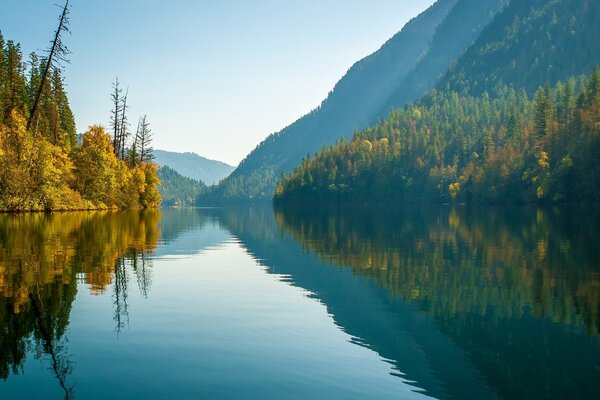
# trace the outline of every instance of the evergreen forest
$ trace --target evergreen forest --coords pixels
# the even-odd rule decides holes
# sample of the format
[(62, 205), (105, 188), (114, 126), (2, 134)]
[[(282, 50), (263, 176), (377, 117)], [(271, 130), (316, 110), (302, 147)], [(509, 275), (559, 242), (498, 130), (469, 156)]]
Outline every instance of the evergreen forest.
[(173, 169), (166, 165), (158, 168), (157, 175), (161, 182), (159, 189), (162, 199), (162, 206), (191, 206), (195, 205), (197, 197), (206, 191), (207, 187), (203, 182), (183, 176)]
[(507, 86), (497, 88), (495, 98), (485, 92), (479, 96), (462, 95), (453, 91), (433, 91), (417, 103), (392, 112), (389, 118), (374, 127), (355, 134), (351, 141), (343, 141), (304, 160), (289, 176), (283, 176), (276, 189), (275, 198), (276, 203), (375, 203), (386, 204), (404, 202), (468, 202), (489, 203), (512, 202), (522, 203), (543, 202), (596, 202), (600, 199), (600, 72), (596, 67), (589, 77), (572, 78), (553, 87), (546, 85), (538, 89), (531, 98), (524, 90), (517, 91)]
[(11, 40), (6, 41), (0, 32), (0, 211), (40, 211), (120, 208), (146, 208), (159, 206), (161, 200), (157, 187), (159, 181), (156, 175), (157, 167), (152, 163), (149, 130), (144, 116), (132, 145), (126, 149), (125, 139), (128, 126), (126, 119), (126, 97), (118, 97), (115, 133), (120, 135), (111, 137), (101, 126), (92, 126), (81, 136), (77, 135), (73, 113), (70, 107), (61, 70), (57, 63), (49, 63), (49, 57), (41, 57), (33, 53), (25, 60), (19, 44)]

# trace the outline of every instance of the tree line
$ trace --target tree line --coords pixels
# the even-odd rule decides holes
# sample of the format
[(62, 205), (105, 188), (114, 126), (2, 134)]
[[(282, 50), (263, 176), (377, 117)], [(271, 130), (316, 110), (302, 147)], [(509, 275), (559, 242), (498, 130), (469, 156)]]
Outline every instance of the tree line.
[(127, 131), (126, 96), (114, 98), (118, 106), (112, 120), (114, 129), (112, 139), (101, 126), (91, 126), (86, 133), (78, 138), (74, 118), (65, 89), (61, 68), (61, 63), (68, 52), (62, 41), (62, 33), (68, 31), (68, 13), (69, 3), (67, 0), (59, 21), (59, 25), (47, 56), (40, 56), (33, 52), (25, 62), (20, 45), (11, 40), (6, 41), (0, 31), (0, 211), (66, 210), (81, 209), (157, 207), (161, 201), (157, 187), (159, 183), (156, 173), (157, 167), (152, 162), (152, 135), (146, 115), (141, 118), (130, 148), (126, 148)]
[(476, 97), (451, 91), (433, 91), (419, 102), (391, 112), (389, 118), (373, 127), (355, 134), (352, 141), (342, 141), (307, 158), (288, 176), (281, 176), (274, 198), (276, 203), (376, 203), (389, 204), (407, 202), (468, 202), (491, 203), (516, 202), (520, 203), (543, 202), (600, 202), (600, 72), (597, 68), (587, 77), (572, 78), (553, 87), (543, 85), (531, 99), (524, 90), (517, 91), (506, 86), (497, 86), (494, 98), (486, 92)]
[(165, 165), (158, 169), (157, 175), (161, 182), (159, 189), (163, 201), (162, 206), (194, 206), (198, 197), (207, 191), (207, 187), (203, 182), (187, 177), (183, 176), (173, 169)]

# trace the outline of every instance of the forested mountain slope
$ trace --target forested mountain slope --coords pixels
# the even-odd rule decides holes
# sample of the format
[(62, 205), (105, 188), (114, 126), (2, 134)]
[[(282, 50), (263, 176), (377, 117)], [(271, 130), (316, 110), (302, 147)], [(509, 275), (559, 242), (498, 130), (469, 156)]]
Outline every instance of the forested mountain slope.
[(276, 190), (275, 201), (282, 204), (401, 204), (409, 202), (474, 202), (478, 203), (535, 202), (600, 202), (600, 70), (596, 69), (587, 81), (573, 78), (552, 88), (546, 85), (536, 92), (534, 99), (529, 99), (524, 92), (505, 87), (497, 89), (497, 96), (492, 98), (486, 93), (476, 97), (460, 95), (455, 92), (434, 92), (418, 103), (393, 112), (389, 119), (356, 135), (352, 141), (338, 144), (317, 154), (314, 159), (307, 159), (287, 177), (281, 180)]
[(497, 11), (505, 4), (507, 0), (438, 0), (433, 6), (410, 22), (375, 53), (356, 63), (338, 83), (321, 106), (281, 131), (271, 135), (249, 154), (232, 175), (211, 192), (198, 199), (201, 204), (232, 202), (271, 198), (277, 178), (281, 172), (287, 172), (299, 164), (303, 157), (342, 138), (350, 138), (354, 132), (376, 123), (380, 119), (386, 117), (391, 106), (401, 106), (407, 101), (416, 100), (437, 81), (450, 65), (472, 42)]
[(510, 85), (518, 90), (522, 88), (532, 95), (538, 87), (546, 84), (555, 85), (558, 81), (583, 74), (589, 74), (594, 66), (600, 63), (600, 2), (596, 0), (518, 0), (510, 3), (483, 31), (475, 42), (448, 72), (438, 85), (438, 89), (448, 89), (479, 96), (484, 90), (491, 94), (499, 83)]
[(418, 64), (397, 88), (386, 104), (386, 108), (382, 110), (382, 117), (387, 117), (387, 112), (392, 108), (401, 106), (408, 102), (416, 100), (433, 87), (446, 73), (452, 62), (467, 49), (470, 44), (474, 42), (482, 31), (509, 2), (509, 0), (498, 1), (494, 0), (460, 0), (453, 8), (447, 19), (438, 27), (427, 53)]
[(173, 169), (168, 166), (162, 166), (157, 170), (157, 175), (161, 182), (158, 188), (162, 198), (162, 206), (193, 206), (197, 197), (207, 190), (205, 183), (183, 176)]

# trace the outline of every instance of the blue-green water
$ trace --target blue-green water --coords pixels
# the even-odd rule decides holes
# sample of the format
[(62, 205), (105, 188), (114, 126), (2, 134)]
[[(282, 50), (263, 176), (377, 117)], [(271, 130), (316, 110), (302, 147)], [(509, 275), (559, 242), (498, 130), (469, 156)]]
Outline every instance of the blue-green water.
[(189, 209), (149, 212), (0, 215), (0, 398), (153, 399), (381, 399), (596, 398), (600, 393), (600, 260), (598, 256), (600, 214), (593, 209), (511, 210), (448, 208), (353, 211), (303, 211), (259, 209)]

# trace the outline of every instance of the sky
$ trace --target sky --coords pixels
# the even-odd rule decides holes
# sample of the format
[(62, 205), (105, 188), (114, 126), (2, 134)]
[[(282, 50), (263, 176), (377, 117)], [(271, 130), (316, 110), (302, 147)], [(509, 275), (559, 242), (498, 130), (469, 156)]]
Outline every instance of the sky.
[[(206, 157), (236, 165), (267, 136), (282, 129), (319, 105), (336, 83), (355, 62), (375, 51), (410, 20), (432, 4), (433, 0), (84, 0), (72, 0), (70, 24), (71, 35), (65, 36), (64, 41), (72, 52), (64, 69), (67, 89), (79, 132), (84, 132), (92, 124), (109, 125), (111, 84), (117, 76), (122, 87), (128, 90), (129, 119), (135, 126), (140, 115), (146, 114), (154, 135), (154, 148), (180, 152), (192, 151)], [(0, 29), (6, 39), (21, 43), (24, 54), (44, 51), (52, 37), (61, 11), (56, 5), (64, 0), (3, 0), (0, 16)]]

